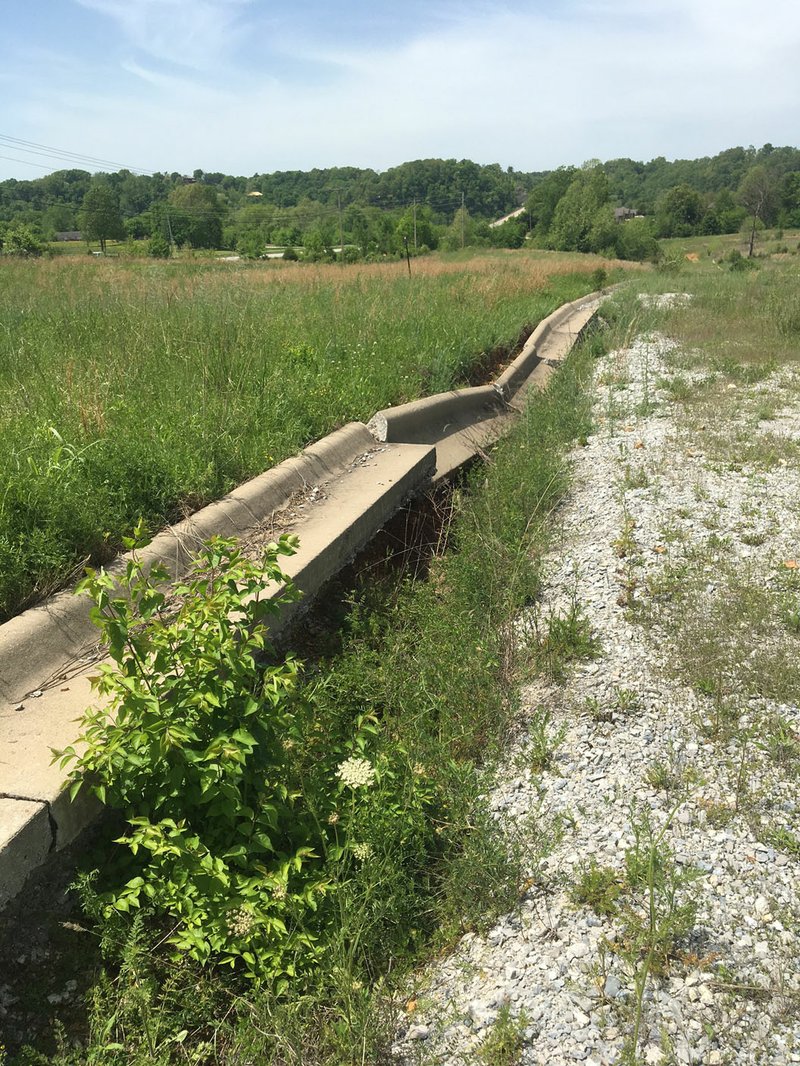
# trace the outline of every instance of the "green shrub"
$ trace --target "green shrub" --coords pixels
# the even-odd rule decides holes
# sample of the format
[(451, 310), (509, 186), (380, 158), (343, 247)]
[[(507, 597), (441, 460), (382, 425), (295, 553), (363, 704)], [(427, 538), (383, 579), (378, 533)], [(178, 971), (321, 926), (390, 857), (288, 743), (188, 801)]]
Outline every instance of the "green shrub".
[(329, 754), (327, 790), (317, 769), (313, 802), (304, 802), (306, 735), (312, 707), (297, 698), (298, 667), (293, 658), (267, 668), (262, 679), (255, 660), (267, 648), (265, 618), (295, 595), (289, 585), (276, 601), (264, 596), (265, 581), (285, 583), (277, 557), (294, 553), (296, 543), (287, 537), (267, 548), (260, 565), (245, 560), (231, 542), (215, 539), (201, 552), (186, 582), (175, 587), (177, 611), (159, 586), (168, 576), (155, 566), (148, 575), (135, 555), (118, 581), (104, 571), (91, 572), (79, 588), (93, 597), (92, 618), (102, 631), (116, 666), (103, 665), (94, 685), (108, 706), (86, 710), (83, 726), (84, 754), (69, 748), (61, 754), (62, 766), (71, 762), (72, 795), (87, 783), (103, 802), (124, 812), (129, 831), (119, 840), (129, 848), (131, 878), (104, 896), (106, 912), (125, 912), (148, 905), (174, 922), (170, 943), (201, 962), (214, 955), (230, 965), (243, 959), (248, 975), (258, 977), (289, 974), (318, 949), (306, 919), (332, 887), (319, 862), (326, 842), (320, 824), (335, 805), (334, 748)]
[(151, 237), (148, 243), (147, 250), (147, 254), (152, 258), (169, 258), (171, 254), (171, 247), (169, 242), (165, 236), (159, 232), (155, 232)]

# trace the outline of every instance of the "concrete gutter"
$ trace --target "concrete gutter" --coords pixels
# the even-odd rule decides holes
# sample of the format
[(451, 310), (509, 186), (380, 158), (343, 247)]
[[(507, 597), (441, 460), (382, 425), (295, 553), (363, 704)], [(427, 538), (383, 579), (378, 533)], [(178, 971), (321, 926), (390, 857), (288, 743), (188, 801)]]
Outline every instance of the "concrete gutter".
[[(304, 450), (301, 454), (260, 475), (185, 520), (159, 533), (138, 555), (148, 568), (157, 561), (176, 579), (185, 574), (196, 549), (212, 535), (239, 536), (284, 506), (293, 494), (342, 474), (357, 457), (374, 447), (375, 441), (361, 423), (351, 423)], [(89, 619), (87, 602), (66, 590), (0, 626), (0, 705), (18, 703), (32, 692), (44, 688), (71, 672), (87, 658), (96, 659), (97, 631)], [(107, 568), (112, 573), (122, 573), (130, 557), (126, 552)]]
[[(521, 353), (493, 385), (449, 392), (378, 412), (367, 426), (351, 423), (157, 536), (139, 555), (148, 566), (158, 561), (176, 578), (185, 573), (197, 548), (212, 535), (241, 536), (270, 521), (299, 495), (314, 489), (313, 499), (293, 531), (300, 535), (300, 551), (281, 565), (302, 591), (304, 605), (364, 547), (410, 496), (419, 494), (466, 462), (503, 433), (516, 417), (515, 405), (527, 386), (542, 383), (570, 348), (599, 305), (598, 293), (562, 307), (537, 327)], [(83, 791), (73, 804), (63, 788), (64, 773), (51, 762), (51, 752), (73, 744), (83, 709), (100, 703), (89, 682), (103, 656), (89, 615), (89, 600), (64, 592), (0, 626), (0, 907), (19, 891), (27, 876), (53, 851), (68, 845), (98, 814), (99, 803)], [(274, 634), (286, 625), (302, 606), (290, 604), (271, 627)], [(119, 573), (129, 557), (121, 556), (108, 570)]]

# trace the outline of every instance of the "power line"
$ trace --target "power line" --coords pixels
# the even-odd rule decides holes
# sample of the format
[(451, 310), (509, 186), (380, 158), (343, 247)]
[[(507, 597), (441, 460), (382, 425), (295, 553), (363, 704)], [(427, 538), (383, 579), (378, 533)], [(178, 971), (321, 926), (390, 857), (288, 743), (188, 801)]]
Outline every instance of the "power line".
[[(152, 175), (153, 171), (145, 168), (130, 166), (114, 161), (73, 152), (72, 151), (25, 140), (8, 135), (0, 133), (0, 141), (7, 142), (7, 146), (26, 153), (47, 156), (52, 156), (58, 159), (70, 161), (79, 161), (101, 166), (108, 166), (140, 173), (144, 175)], [(16, 160), (22, 162), (26, 160)]]
[(44, 164), (38, 163), (32, 161), (4, 155), (0, 155), (0, 158), (21, 163), (25, 165), (38, 167), (47, 170), (51, 170), (51, 167)]

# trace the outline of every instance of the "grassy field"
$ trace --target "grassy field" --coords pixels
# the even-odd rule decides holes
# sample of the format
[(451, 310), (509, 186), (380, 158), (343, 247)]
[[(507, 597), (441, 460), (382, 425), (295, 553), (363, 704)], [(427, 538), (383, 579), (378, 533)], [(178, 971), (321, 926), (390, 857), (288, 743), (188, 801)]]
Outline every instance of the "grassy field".
[(47, 261), (0, 261), (0, 621), (76, 575), (87, 560), (107, 560), (141, 514), (152, 527), (178, 519), (347, 421), (369, 418), (378, 408), (463, 383), (480, 372), (497, 348), (512, 348), (521, 333), (563, 302), (591, 290), (599, 258), (496, 253), (417, 260), (410, 278), (403, 263), (353, 267), (199, 262), (161, 263), (68, 257)]
[[(700, 263), (711, 269), (715, 267), (718, 261), (735, 250), (739, 251), (743, 256), (747, 256), (749, 248), (749, 234), (732, 234), (700, 236), (667, 239), (660, 242), (663, 250), (668, 258), (696, 255)], [(754, 248), (754, 254), (756, 258), (788, 257), (800, 251), (800, 231), (765, 230), (757, 233)]]

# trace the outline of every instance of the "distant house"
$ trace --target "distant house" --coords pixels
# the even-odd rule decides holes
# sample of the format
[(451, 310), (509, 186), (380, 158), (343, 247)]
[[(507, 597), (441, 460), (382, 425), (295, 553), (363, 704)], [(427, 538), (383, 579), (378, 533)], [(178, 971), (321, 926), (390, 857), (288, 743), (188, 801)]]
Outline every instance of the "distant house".
[(264, 195), (259, 191), (254, 190), (247, 193), (247, 197), (254, 198), (260, 198)]
[(616, 222), (622, 222), (639, 216), (635, 210), (625, 206), (614, 208), (614, 214)]
[(68, 231), (57, 232), (55, 235), (55, 240), (60, 242), (75, 241), (79, 241), (83, 239), (81, 231), (74, 230)]

